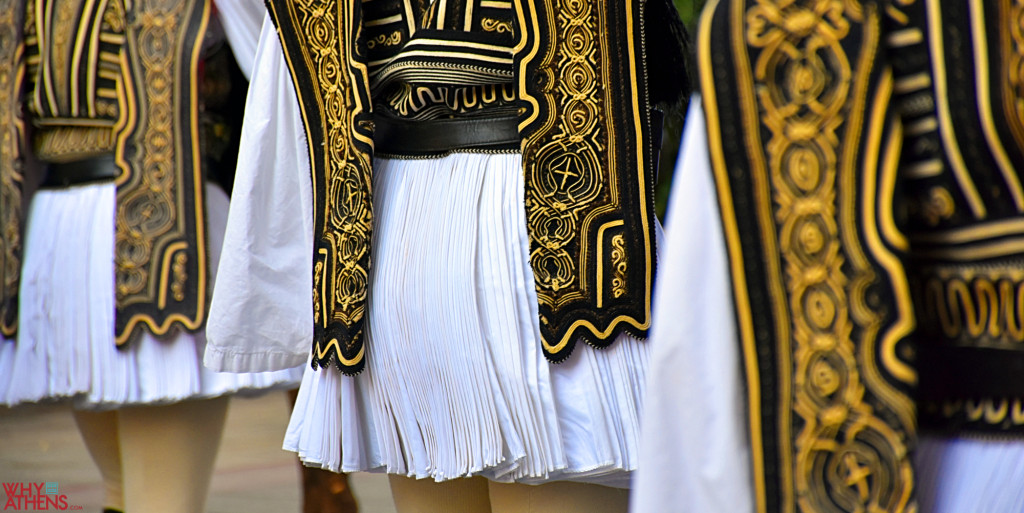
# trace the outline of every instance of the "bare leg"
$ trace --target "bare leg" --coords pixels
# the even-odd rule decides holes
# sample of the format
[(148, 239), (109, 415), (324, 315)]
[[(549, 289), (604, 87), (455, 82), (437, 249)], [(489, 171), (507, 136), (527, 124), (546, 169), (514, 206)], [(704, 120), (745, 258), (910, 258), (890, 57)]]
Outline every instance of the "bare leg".
[(119, 423), (126, 513), (195, 513), (203, 511), (209, 488), (214, 463), (221, 439), (229, 401), (227, 397), (208, 400), (194, 400), (163, 406), (148, 406), (125, 408), (119, 411)]
[(392, 494), (398, 513), (433, 513), (437, 512), (454, 513), (491, 513), (488, 495), (488, 487), (487, 480), (481, 477), (464, 478), (438, 483), (429, 479), (418, 480), (402, 476), (389, 475)]
[(92, 458), (99, 470), (104, 484), (104, 504), (106, 508), (124, 510), (124, 499), (120, 449), (118, 437), (118, 421), (117, 412), (113, 411), (98, 412), (84, 411), (73, 411), (74, 418), (78, 427), (79, 431)]
[(493, 513), (624, 513), (628, 511), (629, 490), (584, 483), (566, 482), (554, 482), (535, 486), (522, 484), (505, 484), (490, 482), (489, 493)]

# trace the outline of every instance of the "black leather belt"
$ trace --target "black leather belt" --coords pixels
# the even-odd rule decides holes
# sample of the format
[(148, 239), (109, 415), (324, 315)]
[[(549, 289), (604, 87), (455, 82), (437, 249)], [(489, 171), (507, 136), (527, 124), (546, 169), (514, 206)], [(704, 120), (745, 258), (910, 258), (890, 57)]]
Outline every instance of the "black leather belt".
[(411, 121), (382, 116), (375, 116), (374, 145), (375, 154), (414, 157), (438, 156), (457, 151), (512, 151), (520, 149), (520, 137), (518, 131), (518, 118), (514, 114), (500, 117), (472, 118), (452, 118), (417, 121)]
[[(518, 117), (513, 114), (497, 117), (475, 118), (452, 118), (418, 121), (405, 120), (383, 116), (375, 116), (374, 145), (377, 156), (420, 157), (440, 156), (456, 151), (515, 151), (520, 149), (520, 136), (518, 130)], [(655, 162), (662, 143), (662, 129), (664, 114), (652, 108), (651, 116), (653, 147), (656, 153)]]
[(102, 181), (111, 181), (116, 177), (117, 169), (113, 155), (105, 155), (64, 163), (48, 163), (46, 176), (40, 188), (61, 188), (88, 183)]

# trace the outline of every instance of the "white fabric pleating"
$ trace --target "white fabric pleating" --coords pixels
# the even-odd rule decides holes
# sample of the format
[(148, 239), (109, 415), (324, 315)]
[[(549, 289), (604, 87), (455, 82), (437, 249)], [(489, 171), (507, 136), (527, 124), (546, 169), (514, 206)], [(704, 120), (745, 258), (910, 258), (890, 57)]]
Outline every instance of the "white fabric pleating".
[(739, 351), (727, 259), (708, 154), (703, 114), (699, 97), (691, 100), (667, 214), (665, 242), (656, 290), (652, 338), (659, 343), (653, 348), (641, 443), (641, 462), (631, 498), (633, 512), (693, 511), (698, 512), (745, 512), (753, 510), (753, 492)]
[[(167, 403), (188, 399), (212, 397), (230, 393), (294, 386), (301, 376), (301, 369), (257, 374), (216, 373), (201, 366), (205, 337), (178, 332), (158, 340), (146, 332), (134, 338), (124, 350), (114, 345), (114, 220), (115, 184), (107, 183), (38, 191), (31, 201), (25, 240), (19, 310), (19, 330), (16, 343), (0, 343), (0, 403), (8, 405), (46, 400), (72, 399), (76, 408), (103, 409), (134, 405)], [(207, 186), (210, 274), (214, 280), (228, 205), (227, 196), (216, 186)]]
[(969, 513), (1024, 512), (1024, 442), (1018, 439), (1005, 439), (940, 438), (932, 436), (922, 436), (915, 460), (917, 473), (917, 497), (922, 512), (937, 513)]
[(336, 369), (307, 371), (285, 443), (309, 464), (345, 471), (380, 469), (392, 473), (441, 480), (479, 474), (498, 481), (541, 482), (564, 478), (627, 487), (630, 470), (636, 469), (640, 403), (643, 392), (649, 344), (624, 335), (609, 348), (600, 351), (580, 342), (567, 362), (552, 366), (540, 351), (538, 315), (526, 231), (521, 159), (519, 155), (454, 154), (440, 159), (410, 161), (377, 159), (374, 170), (375, 221), (368, 324), (366, 370), (355, 378), (340, 376)]
[[(374, 163), (374, 232), (367, 330), (367, 368), (356, 377), (344, 377), (335, 369), (307, 370), (284, 444), (310, 465), (344, 471), (373, 470), (442, 480), (471, 475), (483, 475), (496, 480), (536, 483), (567, 478), (625, 487), (637, 464), (638, 420), (650, 343), (623, 337), (605, 351), (580, 343), (568, 361), (552, 366), (541, 353), (534, 281), (528, 260), (521, 157), (517, 155), (458, 154), (439, 159), (408, 161), (377, 159)], [(271, 24), (264, 26), (249, 94), (233, 203), (228, 222), (222, 280), (214, 293), (205, 363), (214, 369), (238, 371), (272, 370), (308, 359), (312, 337), (312, 198), (308, 149), (294, 91), (279, 42)]]

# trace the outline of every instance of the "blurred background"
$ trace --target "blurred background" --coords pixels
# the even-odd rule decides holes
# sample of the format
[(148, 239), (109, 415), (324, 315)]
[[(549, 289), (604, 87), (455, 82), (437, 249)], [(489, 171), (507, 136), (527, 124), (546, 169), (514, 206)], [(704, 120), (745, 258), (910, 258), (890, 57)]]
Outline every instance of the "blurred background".
[[(681, 136), (683, 123), (682, 115), (678, 116), (668, 115), (666, 119), (664, 129), (663, 142), (659, 164), (659, 170), (658, 181), (656, 185), (656, 211), (660, 219), (664, 222), (665, 218), (667, 201), (671, 186), (673, 173), (678, 155), (679, 140)], [(675, 5), (688, 30), (691, 43), (693, 42), (696, 31), (696, 26), (700, 11), (706, 2), (705, 0), (674, 0)], [(691, 67), (690, 71), (691, 79), (695, 79), (695, 70), (691, 54)], [(697, 90), (695, 81), (692, 89)]]

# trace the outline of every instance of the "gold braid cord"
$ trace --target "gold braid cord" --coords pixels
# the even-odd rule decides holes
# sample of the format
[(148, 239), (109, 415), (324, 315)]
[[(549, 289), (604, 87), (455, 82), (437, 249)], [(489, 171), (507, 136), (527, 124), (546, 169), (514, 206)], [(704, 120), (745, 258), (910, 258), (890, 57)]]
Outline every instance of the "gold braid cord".
[(117, 198), (115, 245), (116, 297), (116, 340), (119, 345), (126, 343), (142, 325), (158, 336), (180, 325), (189, 330), (199, 329), (205, 318), (208, 291), (204, 181), (199, 151), (197, 82), (199, 54), (210, 11), (210, 0), (134, 0), (128, 10), (123, 66), (128, 77), (116, 158), (122, 173), (116, 178)]
[(332, 360), (343, 373), (356, 374), (364, 367), (364, 328), (368, 282), (370, 239), (372, 227), (371, 181), (372, 130), (370, 122), (369, 83), (366, 68), (366, 56), (358, 53), (356, 41), (361, 37), (362, 6), (360, 1), (334, 0), (270, 0), (267, 5), (278, 31), (302, 108), (311, 159), (314, 197), (314, 333), (312, 363), (314, 368), (328, 366)]
[(24, 6), (22, 0), (0, 0), (0, 224), (0, 315), (0, 334), (6, 337), (13, 337), (17, 331), (18, 311), (18, 289), (21, 263), (23, 216), (23, 172), (24, 124), (21, 100), (23, 79), (25, 73), (24, 48), (22, 38)]
[(752, 459), (758, 512), (915, 511), (911, 451), (916, 440), (914, 407), (908, 391), (915, 381), (908, 335), (915, 326), (908, 284), (892, 235), (895, 173), (900, 147), (900, 126), (890, 109), (893, 86), (892, 71), (884, 66), (883, 6), (875, 2), (819, 0), (723, 0), (709, 4), (701, 23), (698, 48), (711, 154), (728, 248), (747, 384)]
[(526, 189), (526, 214), (531, 243), (530, 257), (538, 296), (543, 349), (548, 358), (558, 362), (568, 357), (579, 338), (603, 348), (624, 330), (643, 337), (650, 324), (650, 302), (655, 261), (654, 224), (652, 196), (653, 170), (651, 133), (644, 51), (644, 2), (610, 2), (590, 0), (520, 0), (513, 3), (520, 32), (515, 57), (520, 97), (526, 107), (520, 122)]

